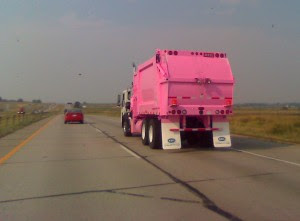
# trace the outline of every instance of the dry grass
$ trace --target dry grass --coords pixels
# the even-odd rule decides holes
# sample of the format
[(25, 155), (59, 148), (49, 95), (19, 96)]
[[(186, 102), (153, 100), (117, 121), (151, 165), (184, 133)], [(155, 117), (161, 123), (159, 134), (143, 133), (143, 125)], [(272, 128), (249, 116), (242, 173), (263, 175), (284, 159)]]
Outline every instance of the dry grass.
[[(53, 109), (49, 110), (49, 104), (35, 104), (28, 102), (16, 103), (18, 102), (0, 102), (0, 137), (2, 137), (17, 130), (29, 125), (33, 123), (51, 116), (61, 112), (63, 105), (56, 105)], [(25, 107), (26, 115), (18, 115), (17, 112), (20, 107)], [(39, 111), (35, 113), (31, 113), (34, 111)], [(42, 112), (46, 110), (48, 112)]]
[(0, 137), (2, 137), (15, 131), (31, 124), (40, 120), (44, 119), (53, 115), (53, 112), (47, 112), (49, 113), (32, 114), (18, 115), (14, 115), (3, 117), (1, 117), (0, 122)]
[(87, 108), (83, 109), (83, 111), (86, 114), (99, 115), (103, 115), (113, 117), (120, 117), (121, 113), (120, 112), (120, 108), (115, 105), (109, 104), (91, 104), (87, 105)]
[[(286, 110), (278, 108), (244, 108), (240, 107), (234, 109), (234, 115), (230, 118), (230, 122), (231, 132), (235, 134), (250, 136), (279, 141), (285, 142), (300, 143), (300, 109), (295, 108)], [(105, 105), (93, 104), (95, 105), (90, 105), (83, 111), (87, 114), (96, 114), (109, 116), (116, 117), (120, 117), (120, 108), (116, 107), (113, 105)]]
[(261, 108), (239, 108), (235, 109), (234, 116), (232, 116), (230, 121), (231, 125), (231, 129), (232, 133), (257, 137), (286, 142), (300, 143), (300, 110), (295, 108), (286, 110), (281, 109)]

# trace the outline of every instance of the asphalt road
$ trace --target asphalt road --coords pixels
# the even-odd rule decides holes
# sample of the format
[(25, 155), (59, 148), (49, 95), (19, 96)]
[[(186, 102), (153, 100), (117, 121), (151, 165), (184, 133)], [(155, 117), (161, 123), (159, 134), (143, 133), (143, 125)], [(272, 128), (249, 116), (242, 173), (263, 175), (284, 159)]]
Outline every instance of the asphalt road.
[(0, 139), (0, 163), (11, 150), (19, 150), (0, 164), (0, 221), (31, 220), (142, 220), (299, 220), (300, 214), (300, 146), (267, 142), (243, 137), (233, 136), (233, 149), (217, 149), (213, 150), (187, 146), (183, 149), (170, 151), (154, 150), (142, 145), (139, 137), (124, 138), (118, 119), (96, 116), (86, 117), (86, 123), (82, 125), (78, 124), (63, 125), (63, 116), (58, 116), (46, 124), (47, 119)]

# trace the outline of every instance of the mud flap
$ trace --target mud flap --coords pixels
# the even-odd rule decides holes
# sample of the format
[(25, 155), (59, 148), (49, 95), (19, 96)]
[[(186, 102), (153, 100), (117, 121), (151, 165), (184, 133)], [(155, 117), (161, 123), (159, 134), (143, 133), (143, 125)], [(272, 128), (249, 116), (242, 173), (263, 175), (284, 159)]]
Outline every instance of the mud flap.
[(161, 122), (162, 141), (162, 145), (163, 149), (180, 149), (181, 147), (181, 141), (180, 132), (174, 132), (169, 130), (171, 129), (178, 128), (179, 130), (179, 119), (173, 118), (175, 119), (162, 119)]
[(229, 121), (226, 119), (214, 119), (213, 122), (213, 128), (219, 128), (221, 129), (217, 131), (213, 131), (213, 141), (214, 147), (231, 147), (231, 141), (229, 125)]

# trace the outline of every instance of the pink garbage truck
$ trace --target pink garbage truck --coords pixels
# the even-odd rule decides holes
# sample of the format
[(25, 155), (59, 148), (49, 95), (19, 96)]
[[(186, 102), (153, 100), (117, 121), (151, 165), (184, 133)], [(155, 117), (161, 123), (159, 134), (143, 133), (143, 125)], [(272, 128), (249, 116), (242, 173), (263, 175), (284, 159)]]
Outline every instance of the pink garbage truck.
[(168, 50), (162, 50), (158, 49), (153, 57), (137, 67), (134, 71), (132, 87), (124, 91), (119, 99), (121, 110), (121, 119), (123, 131), (125, 136), (130, 136), (134, 134), (141, 135), (141, 140), (144, 145), (148, 145), (152, 148), (175, 149), (181, 149), (183, 141), (193, 145), (199, 144), (214, 147), (231, 147), (231, 141), (228, 116), (232, 114), (233, 110), (233, 93), (234, 79), (226, 53), (216, 52), (192, 51)]

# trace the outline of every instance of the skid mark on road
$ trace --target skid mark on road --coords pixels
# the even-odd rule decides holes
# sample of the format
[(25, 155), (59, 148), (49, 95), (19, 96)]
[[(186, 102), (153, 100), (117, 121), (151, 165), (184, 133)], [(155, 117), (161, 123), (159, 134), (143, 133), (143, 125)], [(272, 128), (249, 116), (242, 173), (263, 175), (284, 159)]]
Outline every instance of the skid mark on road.
[(237, 149), (233, 148), (229, 148), (238, 152), (239, 152), (251, 155), (258, 157), (267, 159), (280, 162), (291, 165), (295, 166), (300, 167), (300, 164), (298, 163), (293, 162), (280, 159), (267, 156), (258, 154), (251, 152)]
[(172, 180), (176, 183), (181, 185), (182, 186), (203, 201), (201, 205), (211, 211), (229, 220), (236, 221), (238, 221), (243, 220), (228, 211), (225, 210), (221, 208), (217, 205), (203, 193), (201, 192), (196, 188), (192, 186), (186, 182), (182, 180), (181, 180), (162, 168), (161, 167), (150, 160), (131, 149), (131, 148), (120, 141), (103, 130), (102, 130), (94, 125), (90, 124), (90, 126), (94, 128), (98, 131), (102, 131), (100, 132), (105, 135), (117, 143), (123, 146), (130, 151), (146, 162), (154, 167), (166, 175)]

